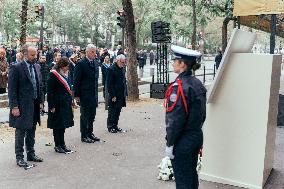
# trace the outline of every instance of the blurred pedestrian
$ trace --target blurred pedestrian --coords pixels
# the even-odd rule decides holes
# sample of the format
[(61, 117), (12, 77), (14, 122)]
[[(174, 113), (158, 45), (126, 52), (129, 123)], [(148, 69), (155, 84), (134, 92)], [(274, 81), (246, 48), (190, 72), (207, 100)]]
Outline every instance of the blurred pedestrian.
[(111, 133), (115, 133), (120, 132), (123, 130), (122, 129), (118, 127), (118, 123), (120, 114), (122, 107), (126, 107), (126, 97), (125, 95), (126, 81), (124, 69), (126, 58), (123, 54), (117, 56), (116, 61), (113, 65), (109, 68), (107, 76), (107, 86), (109, 98), (108, 101), (108, 114), (107, 125), (108, 131)]
[(85, 143), (93, 143), (101, 140), (93, 134), (93, 123), (95, 119), (96, 113), (96, 109), (98, 105), (98, 88), (99, 68), (99, 64), (96, 58), (97, 55), (96, 48), (93, 44), (89, 44), (86, 48), (86, 57), (82, 59), (76, 64), (74, 74), (74, 83), (73, 88), (74, 92), (74, 96), (77, 104), (80, 105), (80, 111), (81, 115), (80, 117), (80, 121), (81, 141)]
[(223, 51), (219, 50), (217, 56), (216, 54), (215, 61), (216, 69), (218, 69), (222, 59), (222, 52)]
[(150, 65), (152, 65), (154, 63), (155, 55), (153, 50), (151, 50), (149, 55), (150, 61)]
[(40, 70), (42, 78), (42, 85), (43, 101), (43, 106), (42, 113), (48, 113), (45, 110), (44, 104), (45, 100), (45, 98), (47, 91), (47, 82), (49, 71), (49, 65), (47, 65), (46, 58), (46, 56), (44, 55), (40, 55), (38, 63), (39, 66), (40, 64)]
[(144, 67), (146, 65), (147, 61), (147, 50), (144, 50), (143, 53), (143, 58), (144, 56), (143, 62), (144, 60)]
[(106, 81), (109, 68), (111, 65), (109, 56), (106, 56), (103, 63), (102, 64), (101, 68), (102, 76), (103, 93), (103, 96), (105, 100), (105, 108), (107, 111), (108, 101), (108, 96), (107, 87), (107, 83)]
[(196, 61), (201, 55), (199, 52), (177, 46), (172, 46), (171, 48), (173, 52), (173, 66), (174, 72), (179, 74), (175, 81), (170, 85), (166, 92), (164, 104), (166, 111), (166, 148), (165, 153), (171, 160), (173, 166), (173, 170), (176, 183), (176, 189), (198, 189), (199, 183), (197, 171), (196, 169), (198, 160), (198, 154), (203, 144), (203, 137), (202, 126), (206, 117), (206, 90), (202, 83), (197, 78), (192, 75), (192, 72), (200, 68), (200, 64)]
[(19, 51), (16, 55), (16, 61), (11, 63), (11, 65), (19, 63), (23, 61), (23, 54), (20, 52)]
[(100, 56), (100, 63), (102, 64), (103, 63), (106, 56), (110, 57), (110, 53), (109, 55), (108, 50), (106, 47), (104, 50), (103, 48), (103, 52)]
[(6, 58), (6, 50), (4, 48), (0, 48), (0, 94), (6, 93), (6, 91), (8, 80), (8, 70), (9, 66)]
[(34, 143), (35, 145), (35, 136), (36, 126), (38, 122), (40, 125), (40, 112), (42, 108), (43, 99), (41, 75), (40, 70), (40, 66), (36, 64), (37, 54), (37, 50), (33, 47), (25, 47), (22, 51), (24, 55), (24, 61), (18, 64), (11, 65), (9, 73), (9, 86), (8, 84), (9, 93), (8, 91), (10, 111), (9, 121), (10, 127), (16, 128), (15, 133), (15, 145), (16, 161), (18, 166), (23, 167), (27, 167), (28, 165), (24, 160), (24, 156), (23, 154), (24, 150), (23, 146), (26, 145), (27, 161), (41, 162), (44, 160), (35, 155)]
[(117, 48), (117, 53), (116, 54), (117, 56), (121, 54), (124, 54), (124, 50), (123, 50), (121, 45), (118, 45)]
[(73, 88), (74, 74), (75, 66), (78, 60), (78, 58), (77, 54), (72, 54), (70, 58), (69, 59), (69, 75), (68, 79), (69, 79), (71, 86), (71, 88)]
[(42, 55), (45, 55), (46, 57), (46, 63), (49, 65), (51, 65), (53, 61), (53, 53), (52, 52), (47, 45), (45, 45), (43, 46)]
[(79, 58), (80, 60), (84, 58), (85, 58), (86, 54), (86, 50), (87, 49), (84, 48), (80, 49), (79, 54)]
[(65, 129), (74, 126), (73, 113), (72, 106), (74, 105), (72, 102), (72, 94), (71, 85), (68, 79), (69, 61), (67, 57), (62, 57), (55, 66), (53, 70), (49, 73), (48, 84), (47, 97), (49, 112), (48, 110), (48, 115), (47, 128), (53, 129), (53, 133), (55, 145), (55, 152), (60, 153), (68, 153), (73, 152), (68, 148), (66, 146), (64, 137)]

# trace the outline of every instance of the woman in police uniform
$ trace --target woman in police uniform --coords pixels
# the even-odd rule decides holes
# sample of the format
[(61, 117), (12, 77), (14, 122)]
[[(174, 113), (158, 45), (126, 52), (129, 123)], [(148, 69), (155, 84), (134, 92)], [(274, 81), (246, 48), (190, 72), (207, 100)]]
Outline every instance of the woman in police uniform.
[(167, 139), (166, 148), (166, 156), (170, 157), (172, 162), (177, 189), (197, 189), (199, 184), (198, 179), (198, 175), (196, 170), (198, 158), (198, 154), (203, 144), (203, 139), (202, 126), (206, 117), (206, 90), (200, 81), (196, 77), (192, 75), (192, 72), (200, 68), (200, 64), (196, 62), (201, 55), (199, 52), (177, 46), (172, 46), (173, 56), (173, 64), (174, 72), (179, 74), (175, 81), (169, 87), (166, 93), (165, 99), (166, 117), (166, 141)]

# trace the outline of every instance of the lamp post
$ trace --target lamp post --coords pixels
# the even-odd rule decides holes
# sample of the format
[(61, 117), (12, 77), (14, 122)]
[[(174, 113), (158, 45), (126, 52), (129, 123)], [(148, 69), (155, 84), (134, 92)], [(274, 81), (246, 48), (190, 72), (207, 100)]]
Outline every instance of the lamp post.
[(276, 33), (276, 14), (272, 14), (271, 16), (271, 20), (270, 25), (271, 29), (270, 44), (270, 54), (274, 54), (275, 45)]

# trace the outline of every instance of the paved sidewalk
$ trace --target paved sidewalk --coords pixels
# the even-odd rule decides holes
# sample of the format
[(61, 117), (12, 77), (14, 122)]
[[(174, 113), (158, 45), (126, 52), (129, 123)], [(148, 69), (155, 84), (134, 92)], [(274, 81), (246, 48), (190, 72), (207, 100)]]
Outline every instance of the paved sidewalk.
[[(76, 126), (67, 130), (66, 135), (66, 142), (76, 153), (65, 155), (55, 153), (52, 147), (44, 145), (53, 141), (51, 131), (47, 129), (45, 121), (42, 127), (38, 127), (37, 134), (36, 150), (38, 155), (44, 158), (45, 162), (39, 163), (37, 167), (27, 171), (15, 165), (14, 154), (14, 150), (13, 133), (7, 133), (11, 136), (0, 143), (0, 189), (16, 189), (20, 188), (39, 189), (65, 189), (69, 188), (76, 189), (175, 189), (174, 182), (163, 182), (156, 179), (158, 171), (157, 166), (164, 155), (165, 136), (164, 117), (164, 110), (160, 100), (145, 99), (140, 102), (135, 104), (131, 103), (122, 112), (119, 126), (128, 131), (121, 134), (111, 134), (106, 131), (106, 119), (107, 113), (104, 109), (104, 104), (101, 104), (97, 111), (97, 115), (95, 123), (95, 132), (97, 136), (106, 141), (106, 142), (91, 144), (85, 144), (80, 142), (79, 128), (79, 113), (76, 109), (75, 116), (75, 120)], [(274, 170), (269, 180), (265, 189), (283, 189), (284, 185), (284, 147), (284, 129), (277, 128), (277, 134)], [(236, 187), (221, 185), (202, 181), (200, 189), (237, 189)], [(4, 131), (2, 127), (0, 135)]]

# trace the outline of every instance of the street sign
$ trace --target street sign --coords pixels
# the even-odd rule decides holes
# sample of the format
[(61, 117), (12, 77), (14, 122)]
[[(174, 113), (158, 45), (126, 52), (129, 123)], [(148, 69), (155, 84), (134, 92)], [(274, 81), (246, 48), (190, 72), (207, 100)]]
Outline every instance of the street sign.
[(152, 43), (170, 43), (171, 41), (171, 35), (170, 37), (171, 32), (169, 26), (170, 28), (170, 23), (165, 22), (161, 21), (156, 21), (158, 22), (153, 22), (151, 23), (152, 39)]

